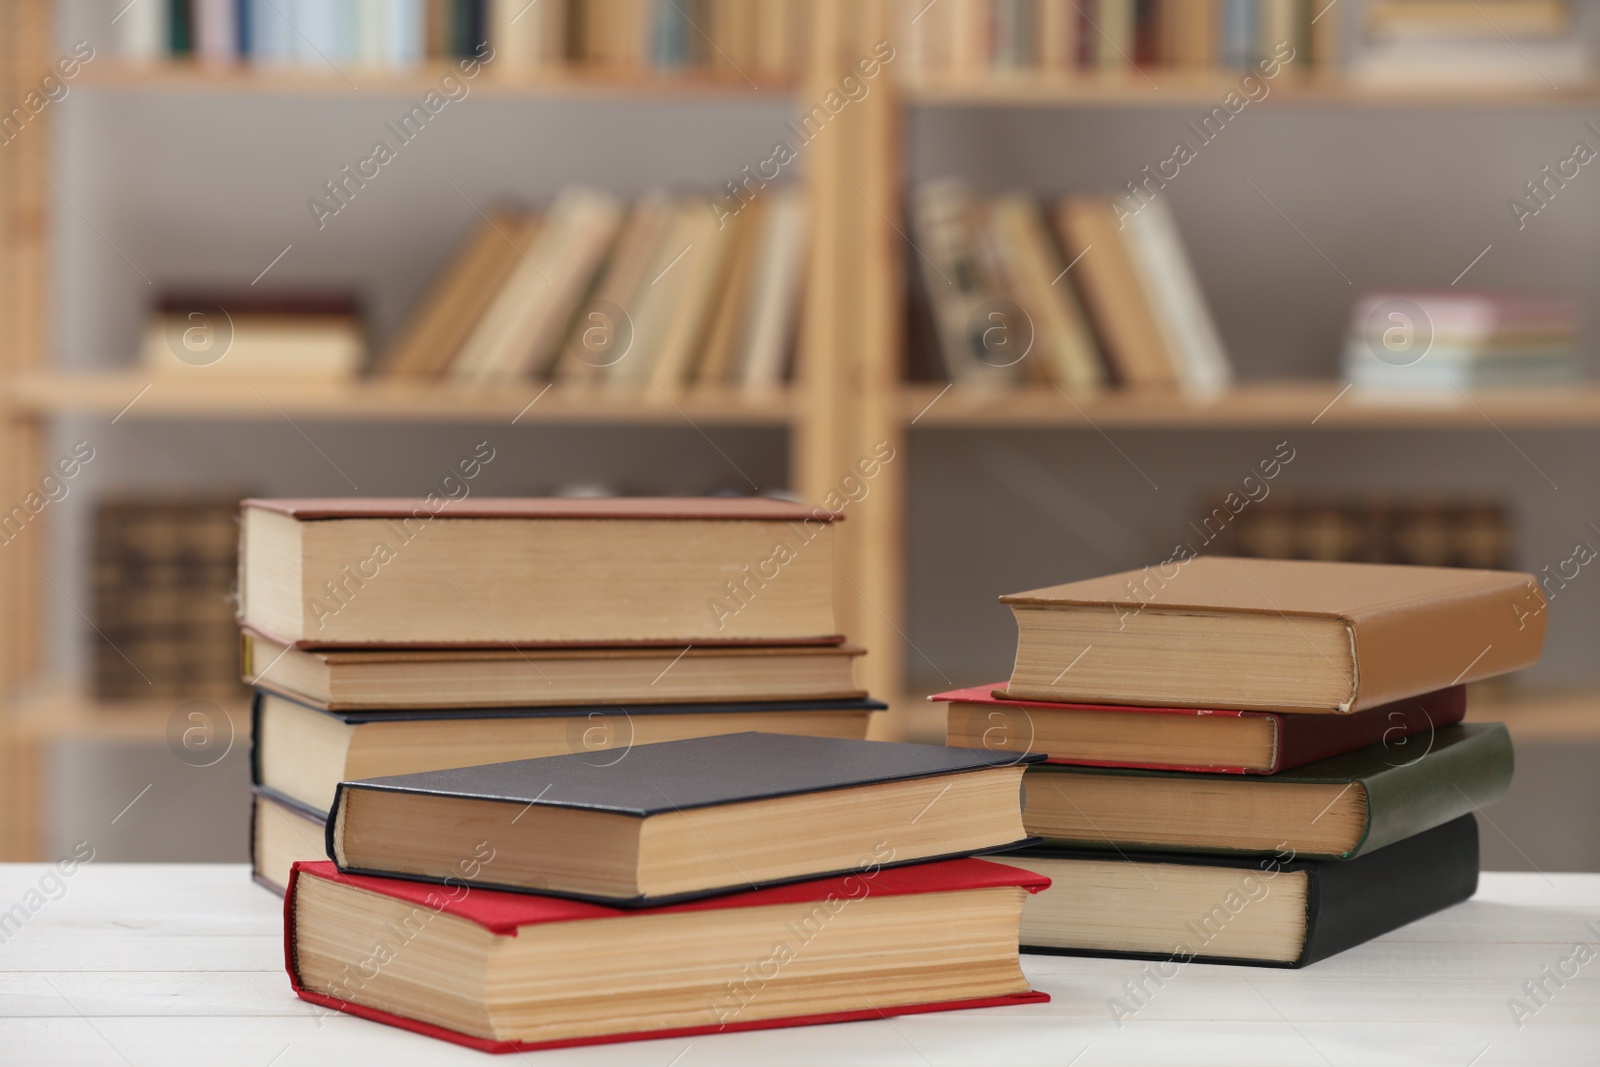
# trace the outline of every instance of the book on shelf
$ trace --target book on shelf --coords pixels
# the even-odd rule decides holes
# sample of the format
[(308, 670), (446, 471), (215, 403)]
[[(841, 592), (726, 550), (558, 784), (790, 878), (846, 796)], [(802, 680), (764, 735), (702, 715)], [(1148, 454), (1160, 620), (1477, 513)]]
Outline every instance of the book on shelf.
[(1198, 557), (1134, 571), (1001, 597), (1013, 609), (1019, 633), (1015, 667), (1004, 694), (1012, 699), (1258, 710), (1329, 714), (1351, 713), (1430, 691), (1515, 671), (1538, 660), (1545, 628), (1544, 595), (1530, 574), (1349, 563)]
[(1260, 778), (1224, 775), (1051, 764), (1028, 768), (1023, 821), (1028, 832), (1049, 841), (1082, 847), (1266, 854), (1286, 846), (1299, 856), (1349, 860), (1472, 812), (1499, 799), (1509, 786), (1514, 766), (1510, 738), (1502, 723), (1463, 723), (1439, 728), (1403, 744), (1380, 744)]
[[(841, 1021), (1049, 1000), (1028, 987), (1017, 952), (1022, 900), (1046, 881), (1032, 873), (973, 858), (814, 880), (685, 904), (625, 911), (585, 902), (475, 888), (470, 891), (340, 873), (330, 863), (296, 864), (285, 905), (285, 951), (292, 987), (303, 1000), (485, 1051), (501, 1052)], [(494, 850), (477, 851), (474, 838), (459, 841), (459, 867), (490, 872), (503, 858)], [(756, 996), (740, 995), (751, 963), (775, 971)], [(406, 967), (362, 965), (376, 945), (401, 954)], [(513, 995), (490, 993), (503, 978)], [(768, 960), (801, 961), (773, 968)]]
[(246, 630), (242, 636), (242, 673), (247, 683), (332, 712), (618, 704), (643, 705), (765, 701), (856, 700), (866, 696), (854, 679), (854, 662), (865, 650), (849, 645), (564, 648), (404, 649), (332, 650), (300, 649)]
[(938, 693), (929, 699), (948, 703), (947, 745), (996, 751), (1044, 753), (1050, 763), (1267, 776), (1377, 744), (1389, 744), (1397, 753), (1406, 751), (1407, 738), (1418, 737), (1410, 752), (1423, 751), (1433, 730), (1462, 721), (1466, 708), (1465, 687), (1455, 686), (1343, 716), (1308, 715), (1236, 710), (1089, 705), (1055, 702), (1006, 700), (994, 695), (995, 685)]
[(219, 377), (234, 381), (272, 379), (326, 382), (353, 381), (366, 359), (367, 345), (359, 305), (353, 296), (337, 293), (174, 292), (163, 296), (146, 323), (140, 347), (140, 365), (145, 372), (164, 379), (182, 377), (211, 381)]
[(872, 714), (886, 705), (866, 699), (763, 701), (750, 699), (709, 704), (580, 704), (561, 707), (400, 709), (332, 712), (271, 692), (259, 692), (253, 706), (252, 774), (256, 784), (324, 816), (331, 808), (339, 782), (575, 753), (603, 767), (631, 758), (633, 746), (746, 731), (862, 740)]
[(238, 643), (228, 629), (233, 612), (232, 596), (237, 567), (236, 493), (161, 494), (113, 495), (96, 504), (93, 525), (92, 609), (93, 691), (99, 700), (188, 699), (230, 700), (240, 698)]
[(510, 211), (493, 212), (468, 236), (377, 365), (377, 374), (401, 378), (441, 379), (467, 387), (488, 388), (521, 381), (553, 380), (665, 401), (684, 387), (708, 382), (761, 393), (781, 386), (789, 372), (807, 252), (806, 208), (800, 192), (791, 186), (701, 198), (648, 192), (629, 205), (602, 191), (575, 187), (564, 190), (542, 214)]
[(1475, 292), (1392, 291), (1369, 294), (1353, 307), (1342, 354), (1343, 374), (1356, 386), (1370, 392), (1431, 390), (1453, 395), (1457, 389), (1560, 386), (1580, 377), (1579, 339), (1580, 311), (1576, 301), (1566, 295)]
[[(626, 769), (583, 753), (341, 782), (328, 820), (328, 853), (343, 871), (443, 882), (446, 878), (497, 888), (594, 899), (627, 906), (655, 904), (814, 877), (1014, 847), (1026, 841), (1017, 799), (1025, 764), (1040, 758), (920, 745), (748, 732), (634, 746), (626, 752)], [(492, 870), (464, 876), (451, 857), (467, 835), (484, 838), (498, 857)]]
[(1578, 32), (1570, 5), (1562, 0), (1370, 0), (1361, 11), (1358, 38), (1349, 67), (1351, 77), (1365, 84), (1410, 87), (1444, 86), (1506, 88), (1575, 87), (1591, 75), (1590, 47)]
[(1400, 564), (1494, 570), (1508, 570), (1515, 555), (1515, 537), (1508, 502), (1499, 496), (1474, 494), (1289, 492), (1278, 490), (1235, 514), (1228, 506), (1226, 495), (1220, 492), (1204, 510), (1208, 527), (1212, 518), (1227, 515), (1209, 549), (1219, 555), (1264, 558)]
[(1181, 965), (1196, 962), (1302, 967), (1351, 948), (1472, 897), (1478, 881), (1479, 841), (1475, 817), (1471, 813), (1350, 860), (1305, 859), (1283, 852), (1265, 858), (1191, 854), (1124, 852), (1120, 854), (1042, 846), (1007, 853), (1006, 862), (1050, 878), (1050, 886), (1024, 902), (1020, 939), (1025, 952), (1159, 959)]
[(417, 499), (370, 498), (243, 501), (239, 619), (257, 632), (296, 647), (594, 645), (842, 644), (834, 621), (832, 531), (838, 513), (767, 498), (452, 498), (436, 495)]
[(578, 65), (610, 70), (701, 71), (744, 83), (743, 70), (784, 79), (804, 70), (810, 11), (796, 0), (540, 0), (536, 4), (521, 0), (142, 0), (119, 15), (120, 4), (108, 3), (106, 16), (116, 15), (118, 52), (141, 61), (195, 57), (209, 63), (318, 66), (351, 64), (363, 68), (410, 69), (423, 61), (478, 56), (508, 74)]
[(941, 77), (970, 82), (1023, 75), (1128, 75), (1137, 70), (1148, 73), (1253, 71), (1277, 76), (1282, 68), (1327, 69), (1341, 66), (1348, 4), (1335, 6), (1322, 0), (1100, 0), (1076, 4), (1067, 0), (957, 0), (934, 10), (915, 0), (900, 0), (905, 75), (913, 81)]

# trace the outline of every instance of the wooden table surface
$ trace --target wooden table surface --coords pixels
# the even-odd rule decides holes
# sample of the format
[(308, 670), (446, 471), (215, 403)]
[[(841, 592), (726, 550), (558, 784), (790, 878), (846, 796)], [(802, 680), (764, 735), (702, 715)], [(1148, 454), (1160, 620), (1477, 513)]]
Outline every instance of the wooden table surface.
[(1025, 956), (1027, 975), (1054, 1000), (1043, 1005), (495, 1057), (347, 1016), (327, 1015), (291, 996), (282, 965), (281, 903), (234, 865), (123, 865), (90, 863), (59, 880), (46, 865), (0, 865), (0, 1064), (266, 1067), (515, 1063), (697, 1067), (704, 1065), (858, 1064), (1089, 1067), (1108, 1064), (1347, 1067), (1410, 1063), (1471, 1067), (1600, 1065), (1600, 875), (1486, 873), (1475, 900), (1302, 971), (1191, 965), (1161, 984), (1145, 981), (1144, 1006), (1117, 1023), (1109, 1002), (1134, 1003), (1124, 985), (1147, 968), (1143, 962)]

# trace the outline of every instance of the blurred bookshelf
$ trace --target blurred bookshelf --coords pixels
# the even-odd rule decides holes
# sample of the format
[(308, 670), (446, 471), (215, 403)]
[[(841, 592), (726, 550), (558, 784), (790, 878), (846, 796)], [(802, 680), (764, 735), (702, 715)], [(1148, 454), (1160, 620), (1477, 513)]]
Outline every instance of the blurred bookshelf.
[[(281, 418), (360, 423), (468, 423), (654, 429), (691, 426), (772, 428), (788, 433), (789, 489), (819, 502), (878, 440), (916, 457), (925, 433), (990, 429), (1095, 430), (1106, 427), (1205, 432), (1287, 426), (1329, 431), (1498, 431), (1500, 427), (1600, 429), (1600, 385), (1374, 398), (1334, 380), (1244, 381), (1211, 395), (1129, 390), (1078, 393), (1033, 383), (1002, 390), (905, 379), (905, 222), (900, 204), (908, 182), (903, 130), (906, 109), (1150, 109), (1214, 104), (1239, 85), (1242, 70), (1217, 64), (1098, 70), (912, 68), (909, 56), (832, 119), (841, 134), (808, 147), (806, 185), (811, 246), (793, 375), (781, 388), (757, 392), (715, 382), (624, 393), (521, 380), (488, 388), (376, 377), (321, 383), (153, 378), (136, 369), (67, 372), (53, 367), (46, 323), (53, 256), (48, 215), (67, 211), (49, 193), (48, 110), (25, 140), (0, 152), (0, 254), (15, 285), (0, 287), (10, 328), (0, 334), (6, 498), (18, 500), (36, 478), (52, 419), (81, 416), (130, 421), (197, 422)], [(737, 64), (706, 56), (675, 70), (586, 61), (490, 66), (472, 81), (473, 94), (556, 107), (599, 100), (647, 106), (660, 101), (717, 106), (781, 98), (804, 112), (836, 88), (878, 41), (904, 39), (908, 17), (926, 5), (880, 0), (785, 2), (773, 6), (810, 14), (783, 64)], [(160, 744), (172, 711), (171, 702), (100, 702), (79, 679), (40, 678), (45, 538), (34, 537), (0, 557), (0, 687), (13, 694), (0, 743), (0, 776), (16, 785), (0, 798), (0, 856), (29, 858), (38, 841), (34, 817), (42, 748), (55, 741), (93, 739)], [(908, 690), (908, 518), (913, 460), (886, 465), (873, 487), (873, 505), (851, 511), (839, 548), (844, 629), (868, 647), (862, 684), (894, 699), (887, 734), (935, 741), (943, 736), (938, 708)], [(162, 99), (214, 94), (321, 101), (371, 93), (413, 98), (437, 87), (456, 62), (437, 57), (403, 67), (222, 64), (166, 58), (134, 62), (107, 51), (72, 82), (75, 90)], [(1600, 101), (1600, 83), (1588, 78), (1564, 85), (1374, 85), (1315, 62), (1276, 78), (1263, 104), (1368, 111), (1433, 107), (1492, 110), (1584, 107)], [(0, 12), (0, 92), (19, 100), (57, 54), (51, 0), (18, 0)], [(1599, 685), (1506, 698), (1482, 711), (1546, 739), (1595, 739)], [(249, 728), (243, 705), (226, 709), (236, 727)]]

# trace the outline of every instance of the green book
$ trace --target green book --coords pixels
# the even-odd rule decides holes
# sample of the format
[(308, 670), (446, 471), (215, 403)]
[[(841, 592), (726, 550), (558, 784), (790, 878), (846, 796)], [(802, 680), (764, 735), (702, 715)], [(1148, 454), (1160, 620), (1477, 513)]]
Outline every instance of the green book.
[(169, 48), (172, 56), (179, 57), (191, 55), (193, 51), (192, 17), (190, 0), (168, 0), (169, 10)]
[(1048, 764), (1030, 767), (1025, 776), (1024, 824), (1027, 832), (1053, 843), (1080, 848), (1160, 850), (1278, 856), (1283, 863), (1298, 858), (1352, 859), (1433, 828), (1499, 800), (1510, 784), (1514, 762), (1510, 738), (1503, 724), (1457, 724), (1323, 760), (1272, 776), (1171, 772)]

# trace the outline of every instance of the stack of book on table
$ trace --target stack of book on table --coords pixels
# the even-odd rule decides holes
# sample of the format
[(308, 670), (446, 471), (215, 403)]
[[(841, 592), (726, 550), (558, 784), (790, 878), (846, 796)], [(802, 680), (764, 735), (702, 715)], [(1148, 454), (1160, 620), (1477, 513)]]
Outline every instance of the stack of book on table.
[[(281, 890), (294, 860), (323, 858), (325, 823), (340, 781), (569, 753), (599, 765), (624, 762), (635, 745), (746, 731), (861, 740), (879, 703), (868, 699), (852, 677), (856, 649), (835, 632), (832, 512), (769, 499), (490, 499), (459, 494), (415, 499), (246, 500), (243, 505), (239, 588), (245, 680), (255, 686), (252, 853), (256, 878)], [(494, 453), (481, 450), (461, 468), (471, 478)]]
[(294, 864), (286, 901), (286, 958), (294, 991), (310, 1002), (486, 1050), (502, 1051), (884, 1017), (889, 1015), (1040, 1001), (1021, 972), (1018, 945), (1024, 899), (1049, 883), (1032, 872), (969, 857), (1025, 843), (1019, 794), (1024, 768), (1012, 753), (751, 732), (636, 746), (617, 762), (596, 762), (583, 753), (341, 783), (328, 829), (329, 862)]
[(1544, 598), (1529, 574), (1444, 568), (1203, 558), (1003, 597), (1015, 612), (1020, 636), (1014, 672), (1007, 685), (947, 693), (950, 745), (1049, 756), (1026, 772), (1025, 828), (1047, 842), (1011, 858), (1053, 881), (1025, 910), (1022, 943), (1034, 951), (1297, 966), (1337, 953), (1473, 895), (1478, 869), (1476, 810), (1502, 796), (1512, 776), (1512, 748), (1503, 724), (1464, 724), (1466, 684), (1535, 663), (1544, 637)]

